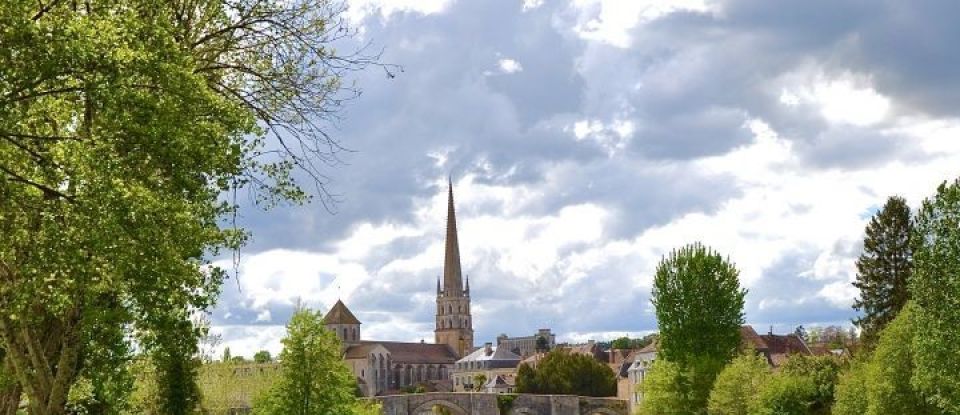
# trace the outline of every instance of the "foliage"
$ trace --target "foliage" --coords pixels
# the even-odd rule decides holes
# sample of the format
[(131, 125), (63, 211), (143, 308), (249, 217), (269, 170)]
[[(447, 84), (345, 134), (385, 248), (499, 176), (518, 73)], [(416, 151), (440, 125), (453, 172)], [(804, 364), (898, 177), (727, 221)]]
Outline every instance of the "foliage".
[(910, 382), (910, 374), (914, 372), (913, 355), (910, 345), (915, 334), (913, 307), (909, 303), (898, 315), (880, 334), (876, 348), (867, 362), (858, 362), (842, 377), (837, 389), (837, 400), (834, 411), (836, 415), (859, 414), (873, 415), (900, 414), (935, 415), (943, 412), (926, 402)]
[(408, 394), (419, 394), (426, 393), (426, 387), (421, 384), (415, 385), (410, 385), (400, 388), (401, 393)]
[(794, 334), (798, 337), (807, 342), (809, 341), (809, 337), (807, 331), (802, 324), (795, 329)]
[(850, 365), (848, 369), (842, 372), (838, 380), (835, 391), (835, 401), (831, 413), (834, 415), (866, 415), (869, 403), (867, 394), (868, 388), (867, 383), (871, 380), (868, 378), (867, 367), (868, 363), (861, 359), (857, 359)]
[(479, 392), (483, 391), (483, 387), (485, 386), (488, 381), (486, 375), (481, 373), (474, 376), (473, 380), (474, 384), (474, 391)]
[(641, 414), (651, 415), (668, 414), (706, 414), (711, 389), (717, 375), (723, 367), (723, 362), (703, 357), (699, 357), (683, 365), (678, 364), (661, 359), (656, 360), (649, 369), (640, 389), (643, 396), (640, 410)]
[(659, 358), (648, 368), (644, 380), (638, 387), (642, 396), (640, 406), (638, 410), (638, 415), (678, 415), (687, 413), (684, 396), (678, 389), (681, 376), (681, 369), (679, 365)]
[(641, 349), (652, 343), (658, 336), (657, 334), (652, 334), (639, 338), (620, 337), (611, 342), (610, 347), (613, 349)]
[(518, 370), (517, 379), (517, 392), (522, 393), (545, 394), (562, 394), (597, 397), (616, 396), (616, 376), (609, 366), (594, 359), (590, 356), (571, 353), (564, 349), (556, 349), (546, 354), (534, 368), (523, 363)]
[(512, 408), (517, 395), (513, 394), (497, 394), (497, 402), (499, 414), (504, 415), (508, 415)]
[(262, 350), (255, 353), (253, 357), (253, 362), (260, 364), (268, 363), (272, 361), (272, 357), (269, 351), (266, 350)]
[(304, 201), (306, 195), (292, 178), (293, 169), (305, 170), (313, 184), (324, 185), (318, 169), (338, 146), (319, 127), (352, 92), (341, 83), (341, 75), (370, 61), (359, 55), (341, 57), (330, 43), (353, 33), (339, 24), (340, 5), (324, 0), (200, 0), (196, 1), (90, 0), (84, 2), (12, 0), (0, 2), (0, 190), (0, 337), (14, 377), (22, 389), (32, 414), (63, 413), (72, 384), (84, 373), (97, 384), (102, 366), (89, 359), (117, 360), (128, 355), (131, 343), (171, 364), (159, 376), (192, 371), (166, 358), (185, 351), (162, 337), (171, 331), (195, 341), (200, 332), (177, 328), (192, 315), (212, 306), (225, 274), (208, 263), (219, 250), (238, 247), (247, 239), (245, 233), (229, 226), (235, 207), (221, 195), (243, 187), (265, 202)]
[(830, 348), (844, 348), (853, 345), (857, 342), (858, 337), (853, 326), (846, 329), (840, 326), (834, 325), (826, 326), (814, 326), (807, 329), (807, 337), (805, 340), (810, 344), (819, 344), (824, 345)]
[(783, 375), (809, 378), (813, 383), (815, 391), (810, 407), (811, 413), (828, 413), (831, 406), (834, 401), (835, 386), (838, 380), (841, 370), (844, 366), (842, 361), (837, 357), (832, 355), (818, 356), (794, 355), (780, 365), (780, 373)]
[(863, 251), (856, 263), (858, 272), (854, 286), (860, 290), (860, 296), (852, 306), (865, 314), (853, 322), (861, 328), (861, 336), (867, 348), (871, 348), (880, 331), (893, 320), (909, 299), (908, 286), (913, 267), (913, 259), (910, 241), (912, 231), (910, 208), (902, 197), (893, 196), (889, 198), (881, 210), (872, 217), (865, 231), (866, 235), (863, 244)]
[(254, 410), (256, 414), (274, 415), (349, 414), (357, 409), (353, 394), (356, 384), (353, 374), (344, 364), (340, 356), (340, 342), (336, 335), (324, 327), (321, 314), (307, 309), (299, 309), (292, 317), (287, 326), (287, 335), (282, 341), (284, 348), (279, 357), (281, 372), (280, 377), (270, 390), (255, 401)]
[(910, 284), (911, 294), (916, 307), (914, 316), (915, 330), (912, 342), (915, 364), (912, 380), (917, 389), (944, 411), (950, 413), (960, 413), (960, 355), (957, 351), (957, 346), (960, 342), (960, 287), (960, 211), (960, 179), (950, 184), (944, 183), (939, 186), (935, 197), (924, 201), (917, 216), (912, 244), (914, 255), (914, 275)]
[(756, 407), (751, 411), (751, 415), (808, 415), (812, 413), (812, 407), (817, 398), (817, 386), (811, 377), (781, 373), (771, 377), (761, 390), (756, 403)]
[(746, 291), (740, 288), (738, 278), (739, 273), (735, 267), (717, 253), (698, 242), (675, 250), (658, 265), (654, 279), (652, 298), (660, 331), (658, 355), (663, 359), (683, 365), (701, 356), (726, 362), (733, 357), (740, 343), (740, 328), (744, 321), (743, 308)]
[(771, 376), (767, 361), (762, 355), (758, 355), (754, 350), (747, 349), (744, 353), (737, 357), (720, 372), (715, 381), (708, 402), (708, 411), (710, 415), (748, 415), (751, 408), (756, 407), (760, 391)]
[(240, 365), (232, 363), (211, 362), (203, 365), (200, 369), (198, 380), (202, 394), (201, 407), (203, 411), (213, 414), (223, 414), (228, 413), (229, 409), (249, 405), (253, 398), (258, 397), (269, 391), (279, 377), (280, 369), (279, 365), (273, 364), (248, 364)]
[(545, 352), (549, 351), (550, 348), (548, 340), (543, 336), (538, 336), (536, 340), (536, 351), (539, 352)]
[(675, 250), (658, 264), (654, 280), (652, 298), (660, 330), (658, 341), (658, 358), (677, 365), (676, 374), (671, 378), (676, 384), (658, 391), (664, 394), (676, 394), (686, 413), (705, 413), (710, 392), (714, 380), (725, 364), (731, 360), (740, 345), (740, 328), (744, 321), (743, 308), (746, 291), (740, 288), (738, 279), (739, 273), (734, 265), (714, 251), (698, 243)]

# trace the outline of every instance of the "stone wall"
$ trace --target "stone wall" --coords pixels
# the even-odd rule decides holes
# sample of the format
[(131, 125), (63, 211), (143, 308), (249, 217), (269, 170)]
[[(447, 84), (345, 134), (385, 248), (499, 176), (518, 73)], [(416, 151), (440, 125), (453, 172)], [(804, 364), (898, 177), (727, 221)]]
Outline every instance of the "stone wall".
[[(595, 398), (561, 395), (536, 395), (526, 394), (508, 395), (477, 393), (424, 393), (375, 397), (371, 399), (382, 403), (382, 415), (432, 415), (434, 406), (442, 407), (454, 415), (628, 415), (627, 401), (613, 398)], [(509, 402), (507, 412), (501, 414), (499, 401)]]

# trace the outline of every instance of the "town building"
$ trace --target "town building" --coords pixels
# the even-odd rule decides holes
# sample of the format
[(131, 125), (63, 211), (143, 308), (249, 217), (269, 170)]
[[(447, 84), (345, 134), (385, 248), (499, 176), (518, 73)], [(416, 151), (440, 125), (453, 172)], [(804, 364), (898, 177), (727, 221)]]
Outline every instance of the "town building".
[(498, 347), (503, 347), (524, 358), (531, 356), (536, 353), (551, 350), (556, 347), (556, 337), (548, 327), (547, 329), (539, 329), (537, 333), (531, 336), (513, 337), (508, 337), (506, 334), (502, 334), (496, 338)]
[(402, 389), (420, 385), (431, 391), (453, 391), (451, 373), (456, 361), (474, 350), (469, 281), (464, 284), (462, 276), (452, 186), (450, 182), (448, 189), (448, 204), (443, 281), (437, 280), (435, 343), (417, 342), (373, 341), (362, 339), (359, 320), (339, 299), (324, 317), (324, 325), (336, 334), (343, 345), (343, 358), (356, 376), (360, 390), (366, 396), (375, 396), (398, 392)]
[(454, 391), (469, 391), (512, 392), (517, 368), (522, 359), (520, 356), (505, 348), (486, 343), (483, 347), (479, 348), (456, 362), (453, 371)]

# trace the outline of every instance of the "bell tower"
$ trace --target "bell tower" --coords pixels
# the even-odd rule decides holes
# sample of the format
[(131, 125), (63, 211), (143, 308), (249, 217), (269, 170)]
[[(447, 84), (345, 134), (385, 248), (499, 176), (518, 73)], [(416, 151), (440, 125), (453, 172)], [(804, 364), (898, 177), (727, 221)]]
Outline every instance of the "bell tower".
[(464, 285), (462, 276), (452, 185), (448, 180), (448, 210), (446, 230), (444, 267), (442, 281), (438, 277), (437, 286), (437, 305), (435, 339), (436, 344), (448, 344), (460, 358), (473, 351), (473, 339), (472, 318), (470, 308), (469, 276)]

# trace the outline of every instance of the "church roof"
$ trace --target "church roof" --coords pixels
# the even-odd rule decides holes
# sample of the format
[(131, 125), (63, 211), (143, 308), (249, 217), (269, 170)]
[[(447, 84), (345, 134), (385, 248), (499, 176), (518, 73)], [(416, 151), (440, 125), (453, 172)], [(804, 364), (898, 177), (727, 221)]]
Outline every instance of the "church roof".
[(390, 360), (395, 364), (408, 363), (413, 364), (449, 364), (456, 361), (456, 356), (453, 350), (446, 344), (437, 344), (381, 341), (363, 341), (358, 344), (350, 346), (345, 350), (345, 359), (366, 359), (371, 351), (380, 345), (390, 353)]
[(344, 304), (341, 300), (338, 300), (324, 318), (324, 324), (361, 324), (361, 323)]

